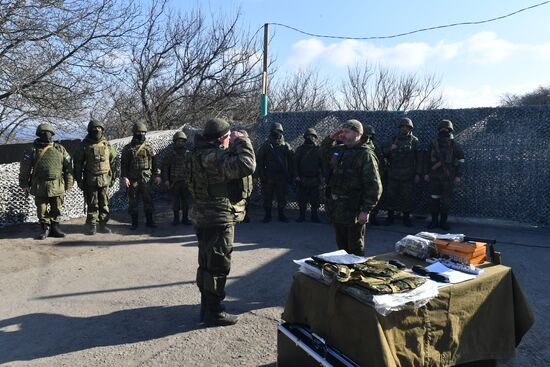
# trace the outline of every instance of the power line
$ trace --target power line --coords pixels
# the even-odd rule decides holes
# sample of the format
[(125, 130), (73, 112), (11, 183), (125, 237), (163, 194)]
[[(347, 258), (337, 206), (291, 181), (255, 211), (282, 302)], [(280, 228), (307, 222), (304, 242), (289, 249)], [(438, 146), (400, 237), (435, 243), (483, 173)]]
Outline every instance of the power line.
[(338, 36), (317, 34), (304, 31), (288, 25), (280, 23), (266, 23), (271, 25), (278, 26), (290, 29), (303, 34), (319, 38), (340, 39), (365, 40), (386, 39), (395, 38), (422, 32), (438, 29), (467, 25), (474, 25), (492, 22), (506, 18), (527, 10), (529, 10), (550, 3), (550, 1), (546, 1), (524, 8), (523, 8), (508, 14), (493, 18), (479, 21), (462, 22), (419, 29), (403, 33), (391, 35), (383, 36), (357, 37)]

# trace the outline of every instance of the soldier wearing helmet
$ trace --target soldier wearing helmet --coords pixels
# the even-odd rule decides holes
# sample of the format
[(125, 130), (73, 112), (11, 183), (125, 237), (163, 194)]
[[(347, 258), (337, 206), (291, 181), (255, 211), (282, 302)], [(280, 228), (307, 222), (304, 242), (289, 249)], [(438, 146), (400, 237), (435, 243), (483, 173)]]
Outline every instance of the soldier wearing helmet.
[(430, 207), (431, 213), (431, 221), (427, 228), (440, 228), (446, 230), (450, 230), (447, 220), (452, 198), (454, 186), (460, 184), (463, 172), (464, 158), (464, 153), (462, 147), (454, 141), (453, 129), (453, 123), (449, 120), (442, 120), (438, 126), (438, 133), (437, 138), (432, 141), (427, 159), (427, 164), (425, 168), (426, 173), (424, 178), (429, 184), (429, 189), (431, 197)]
[(356, 255), (364, 256), (364, 245), (365, 225), (369, 220), (369, 214), (376, 206), (382, 192), (377, 159), (371, 142), (362, 138), (364, 131), (360, 121), (353, 119), (347, 121), (336, 131), (331, 135), (326, 137), (320, 145), (320, 156), (327, 164), (329, 170), (327, 183), (329, 194), (327, 198), (327, 212), (335, 231), (338, 248)]
[(188, 213), (191, 196), (187, 183), (188, 177), (191, 173), (190, 160), (190, 151), (186, 145), (188, 139), (184, 131), (178, 131), (173, 136), (173, 143), (169, 151), (164, 158), (162, 166), (162, 176), (163, 182), (166, 188), (170, 189), (172, 198), (173, 218), (172, 224), (176, 225), (180, 223), (186, 225), (190, 225), (191, 223), (188, 217)]
[(414, 203), (414, 186), (419, 183), (423, 168), (421, 164), (422, 155), (418, 138), (412, 133), (413, 123), (410, 118), (402, 118), (399, 122), (399, 131), (383, 149), (384, 156), (387, 162), (388, 178), (386, 189), (388, 216), (385, 221), (384, 225), (389, 225), (393, 224), (395, 211), (399, 211), (403, 213), (403, 224), (406, 226), (412, 226), (410, 214), (413, 209)]
[(109, 188), (114, 185), (117, 175), (115, 161), (117, 155), (116, 151), (105, 138), (104, 133), (104, 124), (95, 118), (91, 118), (87, 128), (88, 133), (82, 141), (78, 150), (75, 155), (74, 164), (74, 174), (78, 187), (83, 191), (87, 209), (87, 214), (86, 223), (88, 226), (88, 235), (95, 235), (97, 231), (97, 224), (101, 233), (111, 233), (111, 230), (106, 226), (109, 219)]
[(49, 122), (38, 125), (36, 132), (37, 138), (34, 142), (32, 148), (26, 151), (20, 164), (19, 185), (25, 192), (34, 195), (38, 219), (41, 226), (41, 232), (37, 239), (43, 239), (49, 237), (66, 237), (59, 227), (64, 196), (64, 192), (71, 190), (73, 183), (72, 160), (65, 148), (58, 143), (53, 141), (54, 131)]
[(263, 199), (263, 204), (265, 211), (263, 222), (266, 223), (271, 221), (273, 198), (276, 197), (278, 208), (278, 219), (282, 222), (289, 222), (284, 212), (287, 201), (287, 192), (290, 184), (294, 179), (294, 163), (293, 158), (294, 154), (293, 150), (290, 146), (284, 139), (283, 128), (280, 123), (272, 123), (270, 130), (270, 135), (266, 142), (264, 142), (257, 152), (257, 175), (261, 180)]
[(312, 222), (319, 223), (318, 209), (320, 205), (320, 189), (322, 173), (322, 161), (319, 155), (319, 148), (317, 144), (318, 135), (314, 128), (307, 128), (303, 135), (304, 140), (303, 144), (298, 147), (295, 154), (295, 168), (298, 191), (297, 197), (300, 213), (297, 222), (304, 222), (308, 203), (308, 201), (311, 207), (311, 218)]
[(121, 169), (122, 183), (128, 190), (128, 199), (129, 205), (128, 210), (131, 217), (131, 229), (134, 230), (138, 228), (138, 208), (139, 200), (142, 199), (146, 218), (146, 226), (152, 228), (157, 227), (153, 219), (153, 212), (154, 208), (153, 203), (150, 184), (152, 179), (155, 185), (161, 184), (160, 170), (157, 166), (157, 162), (154, 149), (146, 140), (147, 126), (144, 121), (139, 121), (132, 126), (133, 137), (130, 143), (125, 146), (122, 151), (121, 164)]
[[(376, 134), (375, 128), (371, 125), (365, 125), (364, 128), (363, 141), (366, 143), (371, 145), (374, 150), (376, 158), (378, 159), (378, 169), (383, 189), (387, 184), (387, 175), (386, 160), (383, 155), (382, 148), (375, 140)], [(386, 194), (385, 190), (382, 190), (382, 195), (375, 208), (370, 212), (369, 219), (369, 224), (374, 225), (378, 225), (377, 216), (380, 210), (381, 209), (385, 209)]]

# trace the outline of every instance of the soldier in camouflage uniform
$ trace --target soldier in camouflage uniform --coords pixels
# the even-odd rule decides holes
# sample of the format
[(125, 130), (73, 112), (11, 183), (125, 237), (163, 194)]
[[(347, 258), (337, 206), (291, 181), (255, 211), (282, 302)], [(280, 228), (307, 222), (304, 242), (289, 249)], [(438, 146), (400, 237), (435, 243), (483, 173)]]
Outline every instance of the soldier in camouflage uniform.
[[(321, 157), (329, 163), (330, 175), (327, 184), (330, 188), (330, 196), (327, 203), (328, 213), (336, 234), (336, 241), (339, 249), (343, 249), (350, 253), (362, 256), (364, 252), (364, 244), (365, 224), (369, 219), (369, 214), (375, 207), (382, 193), (382, 187), (379, 176), (377, 159), (374, 152), (374, 147), (371, 142), (364, 142), (360, 140), (364, 130), (362, 124), (356, 120), (348, 120), (334, 133), (323, 140), (320, 147)], [(335, 141), (342, 141), (343, 145), (334, 145)]]
[(190, 174), (190, 156), (191, 152), (186, 148), (187, 136), (183, 131), (177, 131), (173, 137), (173, 146), (164, 159), (162, 171), (162, 176), (165, 187), (171, 189), (173, 212), (174, 216), (172, 224), (176, 225), (180, 223), (180, 210), (181, 212), (181, 223), (187, 225), (191, 224), (188, 218), (188, 212), (191, 195), (188, 188), (187, 178)]
[(132, 221), (131, 229), (134, 230), (138, 228), (138, 209), (139, 199), (142, 198), (146, 220), (146, 226), (153, 228), (157, 227), (153, 220), (153, 212), (154, 208), (151, 193), (150, 181), (152, 177), (154, 182), (157, 186), (161, 183), (160, 170), (157, 166), (154, 149), (146, 140), (147, 127), (145, 122), (139, 122), (133, 125), (133, 140), (122, 149), (121, 168), (122, 183), (128, 190), (129, 213)]
[[(378, 167), (379, 173), (381, 180), (383, 189), (386, 185), (387, 180), (386, 179), (387, 174), (386, 169), (386, 161), (383, 156), (382, 149), (379, 145), (375, 143), (376, 132), (373, 126), (369, 125), (364, 125), (364, 133), (361, 140), (365, 143), (369, 143), (373, 145), (375, 154), (378, 160)], [(370, 212), (369, 217), (369, 224), (374, 225), (378, 225), (377, 216), (381, 208), (383, 211), (385, 208), (385, 198), (386, 194), (384, 189), (382, 195), (375, 208)]]
[(88, 234), (95, 235), (97, 231), (97, 225), (99, 222), (99, 231), (103, 233), (112, 233), (106, 225), (109, 219), (109, 188), (114, 184), (116, 177), (115, 159), (117, 154), (115, 150), (104, 137), (104, 125), (99, 121), (92, 118), (89, 122), (87, 129), (88, 133), (86, 137), (82, 140), (79, 150), (76, 152), (74, 162), (74, 175), (79, 188), (83, 191), (86, 202), (87, 210), (87, 217), (86, 222), (89, 227)]
[(399, 131), (383, 149), (383, 153), (388, 165), (388, 181), (386, 193), (388, 212), (388, 216), (384, 224), (389, 225), (393, 224), (394, 220), (394, 211), (401, 211), (403, 214), (403, 225), (408, 226), (412, 225), (410, 215), (414, 205), (414, 185), (419, 183), (423, 168), (421, 163), (422, 155), (418, 138), (412, 134), (413, 125), (412, 120), (408, 118), (402, 118), (399, 124)]
[(226, 279), (230, 271), (234, 236), (234, 225), (244, 220), (246, 200), (250, 195), (252, 188), (252, 178), (256, 165), (253, 147), (246, 133), (230, 132), (230, 126), (225, 120), (216, 118), (207, 121), (203, 133), (195, 135), (195, 149), (192, 154), (192, 172), (190, 187), (194, 201), (191, 213), (191, 218), (195, 226), (199, 249), (197, 277), (197, 285), (201, 293), (201, 321), (208, 325), (221, 326), (236, 324), (238, 316), (226, 313), (222, 304), (225, 294)]
[(299, 206), (300, 213), (297, 222), (304, 222), (308, 201), (311, 206), (311, 218), (312, 222), (319, 223), (318, 210), (320, 203), (320, 189), (322, 173), (322, 161), (319, 155), (319, 148), (316, 142), (318, 136), (314, 128), (308, 128), (303, 135), (304, 143), (297, 148), (295, 155), (295, 168), (298, 191), (297, 199)]
[(270, 129), (270, 136), (266, 142), (261, 146), (257, 153), (257, 176), (260, 177), (264, 202), (265, 216), (262, 222), (266, 223), (271, 221), (272, 207), (273, 197), (276, 196), (278, 207), (278, 219), (282, 222), (289, 222), (284, 212), (287, 201), (287, 194), (290, 183), (294, 180), (294, 174), (293, 151), (289, 144), (284, 141), (283, 128), (280, 123), (273, 123)]
[(428, 228), (434, 228), (438, 227), (445, 230), (451, 230), (447, 222), (448, 214), (452, 199), (454, 185), (460, 184), (463, 172), (464, 158), (464, 153), (460, 145), (454, 141), (452, 121), (446, 120), (442, 120), (438, 127), (438, 137), (432, 141), (427, 160), (426, 174), (424, 178), (429, 184), (429, 189), (431, 197), (431, 201), (430, 205), (432, 218)]
[(34, 195), (37, 209), (37, 216), (42, 229), (38, 239), (44, 239), (49, 236), (61, 238), (66, 236), (59, 227), (60, 220), (65, 191), (70, 191), (73, 185), (72, 160), (65, 148), (58, 143), (53, 141), (54, 131), (50, 123), (43, 123), (38, 126), (36, 130), (37, 139), (35, 140), (31, 149), (26, 151), (20, 164), (19, 185), (25, 192)]

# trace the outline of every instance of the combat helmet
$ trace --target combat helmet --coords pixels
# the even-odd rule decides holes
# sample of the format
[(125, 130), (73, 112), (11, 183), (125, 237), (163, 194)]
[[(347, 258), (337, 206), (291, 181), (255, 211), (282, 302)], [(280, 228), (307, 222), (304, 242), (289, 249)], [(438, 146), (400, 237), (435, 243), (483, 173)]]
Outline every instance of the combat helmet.
[(399, 127), (403, 126), (407, 126), (412, 129), (414, 128), (414, 126), (412, 120), (409, 118), (405, 118), (407, 117), (400, 119)]
[(282, 133), (284, 132), (283, 127), (281, 123), (273, 123), (270, 128), (270, 130), (271, 132), (278, 131)]
[(376, 133), (374, 127), (371, 125), (365, 125), (364, 128), (364, 135), (367, 136), (374, 137)]
[(94, 128), (99, 127), (104, 130), (105, 130), (105, 128), (104, 123), (94, 118), (91, 118), (88, 124), (87, 129), (88, 132), (91, 132)]
[(187, 135), (182, 131), (177, 131), (173, 136), (173, 142), (175, 142), (179, 139), (187, 140)]
[(38, 136), (43, 132), (51, 132), (52, 135), (55, 135), (53, 128), (50, 123), (43, 123), (39, 125), (38, 124), (36, 131), (36, 136)]
[(307, 136), (313, 136), (317, 138), (318, 136), (316, 130), (313, 128), (308, 128), (303, 135), (304, 139)]
[(438, 127), (438, 131), (444, 128), (445, 128), (452, 132), (454, 131), (453, 124), (450, 120), (445, 119), (441, 121)]
[(132, 132), (134, 133), (138, 132), (142, 132), (146, 133), (147, 131), (147, 126), (145, 122), (145, 121), (142, 120), (137, 122), (133, 125)]
[(229, 132), (230, 128), (229, 123), (225, 120), (221, 118), (212, 118), (207, 121), (204, 128), (203, 133), (203, 137), (206, 139), (215, 139), (223, 136)]

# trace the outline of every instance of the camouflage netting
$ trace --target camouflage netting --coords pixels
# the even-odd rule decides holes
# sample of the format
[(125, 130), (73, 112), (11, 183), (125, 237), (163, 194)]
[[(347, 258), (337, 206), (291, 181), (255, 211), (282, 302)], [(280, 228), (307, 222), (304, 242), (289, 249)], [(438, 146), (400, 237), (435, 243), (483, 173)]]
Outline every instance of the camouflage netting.
[[(441, 119), (450, 119), (454, 124), (456, 141), (463, 145), (466, 157), (465, 172), (462, 185), (457, 187), (451, 211), (453, 215), (511, 220), (540, 225), (550, 225), (550, 115), (550, 107), (542, 106), (511, 108), (485, 108), (450, 110), (411, 111), (406, 114), (415, 124), (413, 132), (420, 140), (422, 146), (427, 149), (436, 132), (436, 128)], [(284, 127), (286, 140), (295, 148), (302, 143), (302, 135), (306, 128), (314, 127), (322, 138), (336, 129), (343, 121), (353, 118), (374, 126), (377, 132), (376, 143), (387, 143), (397, 131), (396, 124), (402, 113), (375, 111), (317, 111), (298, 113), (275, 113), (263, 118), (249, 130), (254, 146), (258, 147), (267, 138), (271, 123), (280, 122)], [(0, 225), (36, 221), (35, 207), (33, 197), (27, 198), (18, 186), (19, 163), (0, 164)], [(65, 218), (83, 217), (83, 199), (81, 191), (76, 187), (66, 195), (63, 213)], [(175, 130), (148, 133), (147, 138), (161, 158), (167, 146), (171, 144)], [(119, 210), (127, 207), (125, 190), (116, 185), (111, 190), (111, 210)], [(419, 185), (416, 213), (427, 213), (429, 197), (427, 193), (427, 184)], [(120, 153), (123, 146), (129, 142), (130, 138), (112, 140), (113, 147)], [(260, 190), (254, 190), (252, 201), (260, 203)], [(184, 128), (191, 143), (196, 130)]]

